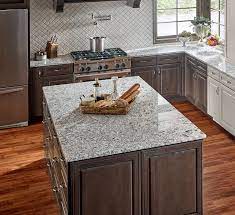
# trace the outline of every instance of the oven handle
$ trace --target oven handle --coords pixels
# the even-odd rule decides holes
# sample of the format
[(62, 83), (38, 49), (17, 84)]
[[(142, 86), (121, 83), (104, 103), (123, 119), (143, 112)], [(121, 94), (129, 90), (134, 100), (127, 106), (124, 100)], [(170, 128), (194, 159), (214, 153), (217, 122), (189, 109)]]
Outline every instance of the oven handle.
[(74, 80), (75, 82), (92, 81), (96, 79), (94, 78), (97, 78), (101, 80), (102, 79), (109, 79), (113, 77), (114, 76), (122, 77), (126, 77), (126, 76), (130, 75), (131, 71), (130, 69), (126, 69), (126, 70), (115, 71), (111, 71), (102, 73), (98, 73), (82, 74), (74, 74)]

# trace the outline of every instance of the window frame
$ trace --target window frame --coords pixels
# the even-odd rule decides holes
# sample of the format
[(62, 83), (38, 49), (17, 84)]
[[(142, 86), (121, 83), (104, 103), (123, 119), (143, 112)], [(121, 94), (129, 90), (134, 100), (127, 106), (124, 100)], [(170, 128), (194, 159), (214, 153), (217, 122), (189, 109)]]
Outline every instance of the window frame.
[[(158, 22), (157, 5), (157, 0), (153, 0), (153, 43), (155, 44), (164, 43), (177, 42), (178, 40), (178, 35), (174, 35), (164, 36), (158, 37), (158, 33), (157, 26)], [(203, 4), (202, 1), (208, 1), (206, 0), (196, 0), (196, 10), (196, 16), (202, 16), (203, 12), (201, 7), (202, 7)], [(183, 9), (190, 9), (195, 8), (195, 7), (190, 7), (186, 8), (168, 8), (164, 10), (171, 9), (175, 9), (176, 11), (176, 17), (178, 17), (178, 10)], [(185, 20), (181, 21), (177, 20), (176, 21), (164, 22), (160, 22), (163, 23), (171, 23), (175, 22), (177, 23), (190, 21), (192, 20)], [(178, 28), (178, 25), (176, 25), (176, 32)], [(177, 4), (178, 1), (179, 0), (175, 0)], [(161, 10), (160, 8), (159, 10)], [(209, 8), (210, 10), (210, 7)]]
[[(211, 21), (211, 23), (213, 23), (219, 26), (218, 27), (218, 29), (217, 27), (219, 37), (221, 37), (221, 27), (222, 25), (225, 29), (225, 25), (227, 24), (223, 23), (225, 24), (221, 24), (221, 12), (222, 14), (221, 5), (221, 1), (223, 0), (218, 0), (219, 4), (218, 7), (219, 5), (218, 9), (212, 8), (211, 4), (211, 0), (210, 2), (209, 13), (210, 14), (209, 17)], [(218, 22), (212, 22), (211, 17), (211, 12), (214, 11), (218, 13)], [(225, 3), (226, 5), (226, 2)], [(224, 36), (225, 38), (225, 35)]]

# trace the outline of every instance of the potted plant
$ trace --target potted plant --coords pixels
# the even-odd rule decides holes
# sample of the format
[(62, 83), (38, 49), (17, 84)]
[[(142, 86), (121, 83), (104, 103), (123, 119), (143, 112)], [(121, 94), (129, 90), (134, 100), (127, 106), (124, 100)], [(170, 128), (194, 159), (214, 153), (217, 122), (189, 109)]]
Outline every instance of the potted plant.
[(194, 20), (190, 22), (192, 23), (194, 27), (193, 29), (196, 34), (197, 35), (199, 39), (199, 43), (202, 43), (204, 38), (209, 34), (210, 30), (211, 22), (208, 18), (202, 17), (194, 17)]
[(186, 47), (186, 43), (190, 41), (191, 35), (192, 35), (191, 32), (184, 31), (180, 33), (178, 37), (179, 41), (181, 42), (183, 47)]

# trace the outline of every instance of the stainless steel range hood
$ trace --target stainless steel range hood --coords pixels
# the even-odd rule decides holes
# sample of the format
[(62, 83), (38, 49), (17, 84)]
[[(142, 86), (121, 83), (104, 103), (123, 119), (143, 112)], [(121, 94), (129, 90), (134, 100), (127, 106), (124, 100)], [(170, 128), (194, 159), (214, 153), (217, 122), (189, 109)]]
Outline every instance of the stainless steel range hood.
[[(54, 8), (56, 12), (63, 12), (64, 10), (64, 4), (67, 3), (75, 3), (92, 2), (98, 2), (109, 1), (111, 0), (53, 0), (53, 2)], [(128, 6), (135, 8), (139, 8), (140, 6), (140, 4), (141, 0), (112, 0), (115, 1), (126, 1)]]

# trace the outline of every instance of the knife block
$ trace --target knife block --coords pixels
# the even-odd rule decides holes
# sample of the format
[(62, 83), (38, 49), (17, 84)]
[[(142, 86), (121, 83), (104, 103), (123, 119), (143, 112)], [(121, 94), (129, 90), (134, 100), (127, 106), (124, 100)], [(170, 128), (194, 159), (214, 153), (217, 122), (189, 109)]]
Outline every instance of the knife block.
[(47, 57), (50, 58), (56, 58), (58, 55), (58, 45), (57, 43), (53, 43), (49, 41), (48, 40), (46, 49), (47, 55)]

